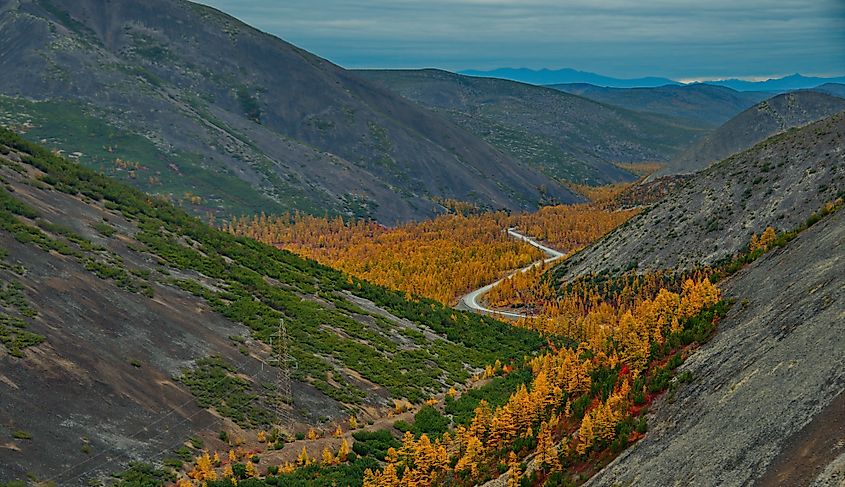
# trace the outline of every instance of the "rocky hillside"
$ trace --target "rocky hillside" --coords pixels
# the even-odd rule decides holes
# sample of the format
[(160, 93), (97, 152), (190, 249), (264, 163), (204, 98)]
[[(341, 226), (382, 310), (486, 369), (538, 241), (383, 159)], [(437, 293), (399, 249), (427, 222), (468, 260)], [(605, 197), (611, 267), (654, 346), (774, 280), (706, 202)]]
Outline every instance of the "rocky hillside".
[[(130, 460), (159, 461), (192, 454), (182, 444), (223, 449), (218, 433), (255, 438), (255, 430), (281, 423), (290, 434), (356, 414), (361, 422), (381, 416), (396, 398), (419, 402), (465, 380), (497, 357), (526, 355), (544, 343), (538, 335), (489, 319), (448, 309), (425, 299), (415, 301), (265, 245), (217, 231), (164, 202), (60, 158), (4, 130), (0, 132), (0, 482), (31, 476), (60, 485), (87, 485), (87, 481), (122, 470)], [(278, 355), (284, 347), (293, 378), (290, 398), (277, 385)], [(278, 338), (280, 318), (286, 325), (288, 341)]]
[(687, 180), (681, 187), (589, 248), (577, 254), (555, 271), (559, 278), (568, 280), (586, 272), (616, 271), (632, 268), (647, 270), (670, 268), (689, 268), (701, 264), (712, 264), (730, 256), (748, 244), (752, 233), (761, 233), (767, 225), (782, 231), (794, 229), (825, 203), (843, 195), (845, 184), (845, 112), (834, 116), (801, 128), (787, 131), (710, 167)]
[(608, 88), (589, 84), (577, 83), (552, 85), (551, 87), (565, 92), (585, 97), (599, 102), (637, 111), (653, 113), (687, 120), (692, 124), (714, 128), (724, 123), (741, 112), (772, 96), (771, 94), (751, 91), (741, 92), (724, 87), (705, 84), (677, 85), (669, 85), (651, 88)]
[(619, 162), (666, 161), (691, 144), (702, 133), (701, 129), (690, 127), (688, 122), (678, 122), (665, 116), (638, 113), (605, 105), (548, 88), (499, 79), (470, 77), (437, 70), (364, 70), (355, 73), (393, 90), (407, 98), (448, 117), (455, 123), (480, 136), (493, 145), (553, 176), (578, 183), (599, 184), (634, 180), (634, 176), (612, 165)]
[[(840, 211), (805, 230), (783, 248), (770, 252), (719, 284), (725, 296), (735, 302), (713, 338), (690, 356), (680, 371), (693, 379), (687, 384), (675, 384), (653, 409), (647, 436), (594, 476), (586, 486), (650, 485), (738, 486), (743, 485), (839, 485), (845, 477), (842, 410), (845, 399), (845, 363), (843, 333), (845, 310), (843, 266), (845, 235), (845, 215)], [(683, 186), (556, 270), (558, 279), (567, 280), (586, 272), (688, 268), (700, 263), (716, 263), (747, 247), (752, 232), (759, 233), (769, 224), (780, 232), (800, 227), (823, 203), (845, 196), (845, 112), (818, 122), (777, 135), (688, 179)]]
[(769, 137), (793, 127), (801, 126), (832, 115), (845, 109), (845, 99), (822, 93), (811, 91), (800, 91), (779, 95), (764, 101), (741, 113), (693, 145), (670, 163), (664, 172), (675, 173), (694, 172), (740, 151), (744, 150)]
[(657, 407), (646, 437), (585, 484), (592, 487), (628, 485), (765, 486), (839, 486), (845, 477), (845, 425), (842, 414), (845, 409), (845, 320), (845, 275), (841, 271), (845, 265), (845, 214), (841, 211), (807, 230), (781, 250), (770, 253), (728, 280), (722, 287), (725, 294), (736, 301), (727, 317), (720, 323), (717, 335), (684, 363), (682, 371), (692, 373), (692, 381), (665, 397)]
[(485, 208), (530, 209), (545, 201), (572, 201), (579, 198), (565, 188), (431, 112), (330, 63), (281, 40), (258, 31), (212, 8), (181, 0), (109, 3), (106, 9), (101, 0), (0, 0), (0, 96), (0, 120), (26, 132), (29, 138), (63, 150), (84, 164), (129, 181), (147, 192), (166, 195), (200, 215), (210, 211), (219, 214), (297, 209), (320, 214), (328, 212), (370, 217), (389, 223), (429, 216), (437, 211), (436, 199), (449, 198), (472, 201)]

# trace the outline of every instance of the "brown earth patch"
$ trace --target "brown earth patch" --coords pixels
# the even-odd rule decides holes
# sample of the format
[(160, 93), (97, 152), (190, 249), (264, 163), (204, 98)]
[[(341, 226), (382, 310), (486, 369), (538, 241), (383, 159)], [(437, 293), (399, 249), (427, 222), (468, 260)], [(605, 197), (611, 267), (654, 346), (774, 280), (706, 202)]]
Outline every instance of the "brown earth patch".
[(845, 453), (845, 393), (842, 393), (818, 415), (787, 441), (787, 446), (773, 461), (766, 472), (755, 484), (761, 487), (810, 485), (827, 466), (841, 454)]

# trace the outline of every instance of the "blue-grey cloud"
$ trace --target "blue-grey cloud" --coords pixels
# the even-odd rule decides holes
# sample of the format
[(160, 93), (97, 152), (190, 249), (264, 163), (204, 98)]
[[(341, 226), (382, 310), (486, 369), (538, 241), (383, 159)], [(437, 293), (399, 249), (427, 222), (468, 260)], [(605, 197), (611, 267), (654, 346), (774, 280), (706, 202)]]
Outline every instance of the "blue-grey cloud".
[(808, 74), (845, 74), (845, 1), (839, 0), (622, 0), (282, 0), (202, 0), (206, 3), (345, 67), (438, 67), (446, 69), (513, 67), (571, 67), (625, 77), (654, 75), (690, 79), (736, 76), (763, 76), (800, 72)]

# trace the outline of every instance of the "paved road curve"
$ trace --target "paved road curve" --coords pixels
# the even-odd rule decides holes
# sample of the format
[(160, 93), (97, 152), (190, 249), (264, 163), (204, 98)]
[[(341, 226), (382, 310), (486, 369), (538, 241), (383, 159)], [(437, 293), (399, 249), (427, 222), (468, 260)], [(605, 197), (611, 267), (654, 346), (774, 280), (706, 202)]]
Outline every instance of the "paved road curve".
[[(501, 283), (505, 278), (504, 278), (469, 293), (462, 297), (458, 306), (459, 309), (467, 309), (483, 313), (517, 319), (530, 316), (525, 314), (513, 312), (490, 309), (485, 307), (478, 302), (479, 298), (493, 288)], [(549, 256), (543, 260), (539, 260), (524, 268), (513, 272), (506, 277), (510, 277), (514, 275), (518, 272), (526, 272), (544, 263), (550, 263), (564, 257), (565, 254), (541, 244), (532, 239), (517, 232), (513, 228), (509, 228), (507, 231), (510, 236), (522, 240), (546, 253)]]

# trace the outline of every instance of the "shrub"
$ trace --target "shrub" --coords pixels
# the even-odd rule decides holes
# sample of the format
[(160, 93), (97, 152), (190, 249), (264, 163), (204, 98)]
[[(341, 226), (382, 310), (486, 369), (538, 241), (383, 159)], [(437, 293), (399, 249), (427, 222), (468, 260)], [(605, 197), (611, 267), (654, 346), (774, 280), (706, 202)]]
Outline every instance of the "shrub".
[(360, 456), (369, 456), (378, 460), (383, 460), (386, 456), (389, 448), (397, 448), (401, 447), (401, 443), (393, 437), (393, 435), (387, 430), (378, 430), (376, 431), (362, 431), (353, 433), (353, 437), (355, 441), (352, 448), (353, 452)]
[(92, 225), (93, 229), (95, 230), (105, 237), (111, 238), (116, 234), (117, 230), (113, 227), (103, 222), (98, 222)]
[(426, 405), (419, 410), (414, 417), (415, 421), (411, 428), (412, 433), (418, 437), (425, 433), (432, 439), (439, 437), (448, 430), (450, 421), (432, 406)]
[(157, 469), (147, 463), (133, 462), (128, 470), (115, 475), (119, 481), (114, 485), (117, 487), (157, 487), (166, 483), (175, 481), (175, 475), (171, 472)]
[(242, 463), (232, 463), (232, 469), (233, 473), (238, 479), (242, 479), (246, 478), (247, 474), (246, 469), (246, 465)]
[(12, 433), (13, 438), (21, 440), (30, 440), (33, 438), (31, 434), (31, 433), (28, 432), (23, 430), (17, 430)]

